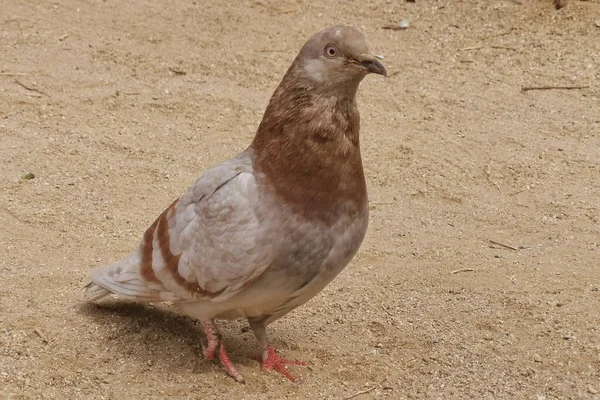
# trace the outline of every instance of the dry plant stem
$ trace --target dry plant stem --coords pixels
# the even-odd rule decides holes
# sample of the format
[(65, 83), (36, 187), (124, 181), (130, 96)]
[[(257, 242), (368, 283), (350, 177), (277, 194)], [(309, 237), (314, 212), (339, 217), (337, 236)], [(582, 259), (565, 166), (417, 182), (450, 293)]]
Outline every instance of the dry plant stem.
[(15, 77), (15, 83), (27, 90), (35, 92), (46, 96), (50, 97), (49, 95), (35, 88), (30, 87), (24, 84), (17, 79)]
[(391, 317), (395, 317), (391, 312), (384, 307), (382, 307), (382, 308), (386, 314), (390, 316)]
[(41, 330), (37, 328), (34, 328), (34, 332), (41, 338), (44, 343), (48, 343), (48, 340)]
[(486, 176), (488, 181), (494, 185), (500, 194), (504, 194), (500, 187), (491, 177), (491, 170), (489, 162), (486, 169)]
[(357, 392), (349, 396), (344, 398), (343, 400), (348, 400), (370, 392), (376, 389), (377, 386), (373, 386), (373, 387)]
[(451, 274), (455, 274), (463, 272), (471, 272), (475, 270), (471, 268), (463, 268), (461, 269), (455, 270), (451, 272)]
[(501, 243), (493, 240), (489, 240), (490, 243), (506, 248), (515, 251), (519, 250), (518, 249), (512, 246)]
[(570, 90), (581, 89), (585, 89), (591, 87), (588, 85), (584, 86), (539, 86), (523, 87), (522, 86), (521, 91), (544, 90)]
[(491, 45), (493, 46), (489, 46), (493, 49), (500, 49), (513, 51), (517, 52), (518, 50), (514, 48), (506, 46), (495, 45)]
[(510, 28), (508, 31), (496, 34), (486, 37), (481, 38), (481, 40), (488, 40), (494, 38), (508, 35), (514, 31), (516, 29), (514, 28)]
[(399, 25), (398, 25), (388, 24), (390, 25), (386, 25), (382, 26), (382, 29), (391, 30), (397, 31), (404, 30), (408, 29), (408, 27), (403, 27)]

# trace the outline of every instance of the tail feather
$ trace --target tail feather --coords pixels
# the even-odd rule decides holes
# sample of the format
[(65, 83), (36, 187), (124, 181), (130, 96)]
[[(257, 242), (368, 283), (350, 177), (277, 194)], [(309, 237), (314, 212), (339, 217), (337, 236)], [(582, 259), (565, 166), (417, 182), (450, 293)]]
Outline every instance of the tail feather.
[(148, 282), (140, 275), (140, 258), (138, 250), (127, 257), (113, 264), (96, 268), (91, 273), (91, 278), (92, 282), (86, 286), (86, 298), (90, 301), (95, 301), (103, 298), (111, 294), (115, 294), (120, 297), (133, 299), (139, 301), (175, 301), (179, 298), (172, 293), (165, 289), (163, 285), (158, 282)]
[(112, 293), (110, 291), (92, 282), (85, 286), (86, 289), (85, 294), (87, 300), (91, 302), (97, 301), (98, 300), (107, 296)]

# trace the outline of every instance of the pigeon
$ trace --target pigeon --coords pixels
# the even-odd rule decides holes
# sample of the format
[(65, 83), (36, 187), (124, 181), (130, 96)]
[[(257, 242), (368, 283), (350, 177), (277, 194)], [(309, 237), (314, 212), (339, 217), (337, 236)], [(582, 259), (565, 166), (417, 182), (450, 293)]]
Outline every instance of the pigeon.
[(303, 304), (323, 290), (349, 263), (361, 245), (368, 225), (368, 200), (359, 143), (359, 115), (356, 99), (357, 90), (363, 78), (371, 73), (387, 76), (386, 69), (370, 51), (366, 38), (359, 30), (349, 26), (334, 26), (315, 34), (303, 46), (272, 96), (253, 140), (247, 149), (231, 159), (209, 169), (179, 198), (166, 208), (145, 232), (138, 247), (121, 261), (93, 269), (86, 294), (89, 301), (96, 301), (109, 295), (146, 302), (172, 302), (184, 313), (200, 321), (207, 340), (201, 342), (205, 359), (217, 359), (230, 376), (240, 383), (245, 380), (231, 361), (215, 320), (246, 318), (262, 349), (258, 358), (264, 370), (273, 370), (296, 382), (286, 365), (306, 365), (299, 361), (284, 359), (270, 344), (266, 330), (268, 325)]

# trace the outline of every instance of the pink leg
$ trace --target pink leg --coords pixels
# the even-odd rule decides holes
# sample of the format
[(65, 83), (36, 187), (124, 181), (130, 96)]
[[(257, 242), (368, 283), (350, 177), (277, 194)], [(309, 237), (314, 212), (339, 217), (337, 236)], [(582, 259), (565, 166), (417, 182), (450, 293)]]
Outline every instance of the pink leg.
[(204, 357), (208, 360), (213, 360), (215, 355), (216, 350), (219, 344), (219, 336), (218, 331), (216, 327), (212, 321), (200, 321), (207, 339), (207, 346), (203, 348)]
[(201, 321), (201, 323), (207, 339), (207, 346), (203, 350), (204, 355), (207, 360), (213, 360), (218, 347), (218, 357), (221, 364), (233, 379), (240, 383), (244, 383), (244, 378), (235, 367), (232, 363), (226, 351), (222, 338), (221, 338), (217, 328), (212, 320)]
[(264, 349), (262, 355), (254, 358), (261, 363), (264, 370), (273, 370), (278, 372), (286, 377), (291, 381), (296, 383), (300, 381), (287, 370), (287, 365), (308, 365), (302, 361), (288, 360), (280, 356), (273, 347), (269, 344), (266, 331), (266, 324), (264, 318), (249, 318), (248, 321), (257, 339)]

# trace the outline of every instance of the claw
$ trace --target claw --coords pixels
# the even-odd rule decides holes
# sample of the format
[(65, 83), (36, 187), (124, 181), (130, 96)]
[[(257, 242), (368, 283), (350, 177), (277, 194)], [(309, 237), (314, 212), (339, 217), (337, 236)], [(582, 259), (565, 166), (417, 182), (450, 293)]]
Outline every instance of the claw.
[(284, 358), (279, 355), (273, 347), (269, 345), (266, 350), (266, 359), (264, 356), (255, 358), (259, 361), (262, 361), (262, 368), (265, 370), (273, 370), (285, 376), (291, 381), (295, 383), (299, 383), (299, 380), (287, 370), (287, 365), (300, 365), (304, 366), (308, 364), (302, 361), (294, 360), (289, 360)]
[(236, 382), (243, 383), (245, 382), (243, 377), (235, 367), (231, 361), (227, 353), (222, 339), (216, 327), (212, 321), (202, 321), (202, 325), (207, 339), (207, 345), (202, 344), (204, 357), (208, 360), (213, 360), (216, 354), (220, 362), (227, 372)]
[(228, 355), (222, 342), (219, 348), (219, 359), (221, 363), (228, 373), (236, 382), (241, 383), (245, 383), (243, 376), (237, 370), (233, 364), (230, 360)]

